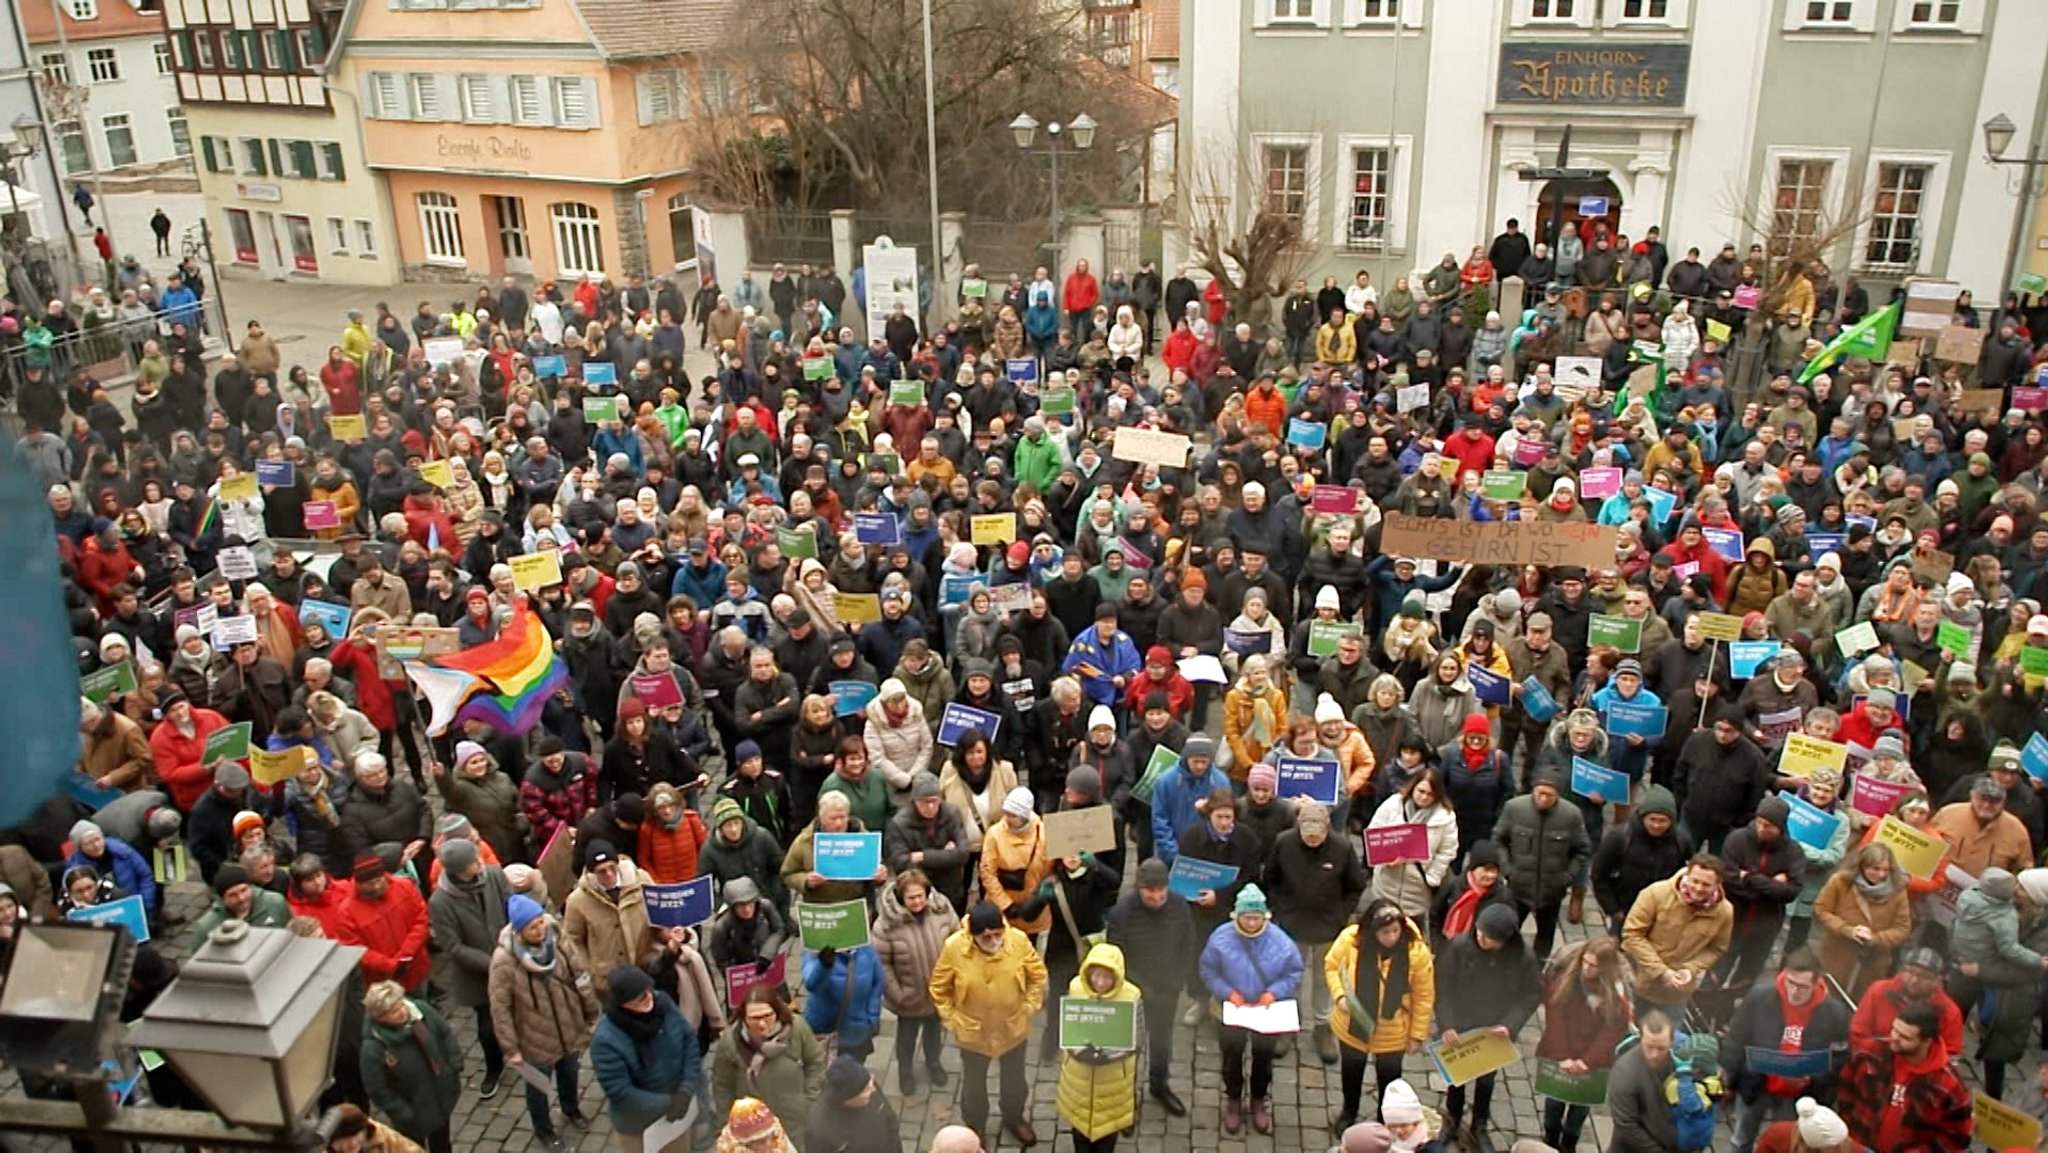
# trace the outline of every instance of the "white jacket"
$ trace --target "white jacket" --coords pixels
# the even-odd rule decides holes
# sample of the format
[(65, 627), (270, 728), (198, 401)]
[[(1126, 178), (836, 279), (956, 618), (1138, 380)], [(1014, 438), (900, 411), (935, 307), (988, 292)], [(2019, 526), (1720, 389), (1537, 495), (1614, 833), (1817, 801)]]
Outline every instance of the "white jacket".
[[(1426, 826), (1430, 856), (1427, 861), (1383, 865), (1373, 869), (1372, 890), (1374, 895), (1395, 901), (1406, 914), (1419, 922), (1426, 921), (1437, 888), (1445, 879), (1459, 849), (1455, 812), (1446, 800), (1441, 802), (1422, 815), (1420, 822)], [(1368, 830), (1410, 823), (1405, 811), (1405, 798), (1397, 794), (1387, 798), (1375, 812), (1368, 825)]]

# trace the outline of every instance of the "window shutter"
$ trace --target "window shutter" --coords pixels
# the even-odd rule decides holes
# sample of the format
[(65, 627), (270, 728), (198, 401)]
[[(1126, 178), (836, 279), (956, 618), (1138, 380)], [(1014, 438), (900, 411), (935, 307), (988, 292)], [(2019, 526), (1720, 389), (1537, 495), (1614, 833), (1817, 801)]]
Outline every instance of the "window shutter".
[(283, 161), (283, 151), (278, 140), (273, 137), (265, 141), (268, 152), (268, 166), (271, 173), (278, 176), (286, 175), (286, 168)]
[(648, 126), (657, 122), (661, 117), (657, 106), (660, 99), (659, 87), (662, 78), (660, 73), (643, 73), (636, 77), (636, 100), (639, 126)]
[(598, 100), (598, 91), (596, 81), (590, 78), (579, 78), (570, 82), (579, 95), (582, 108), (579, 126), (586, 129), (599, 129), (601, 119)]
[(460, 93), (460, 80), (456, 74), (444, 73), (433, 75), (433, 83), (439, 112), (437, 119), (444, 121), (460, 121), (463, 117)]
[(337, 181), (345, 180), (345, 168), (341, 146), (333, 142), (325, 142), (320, 145), (327, 171), (326, 178)]
[(214, 145), (214, 138), (207, 136), (202, 136), (201, 141), (203, 161), (207, 171), (217, 173), (221, 171), (216, 156)]
[(310, 142), (301, 140), (288, 142), (299, 177), (310, 179), (318, 179), (318, 171), (315, 161), (314, 145)]
[(253, 170), (253, 175), (266, 176), (270, 174), (271, 168), (266, 158), (264, 142), (260, 140), (255, 140), (253, 148), (245, 149), (246, 159)]
[(461, 95), (461, 118), (471, 123), (489, 123), (493, 122), (492, 95), (488, 77), (480, 74), (462, 74), (458, 79)]

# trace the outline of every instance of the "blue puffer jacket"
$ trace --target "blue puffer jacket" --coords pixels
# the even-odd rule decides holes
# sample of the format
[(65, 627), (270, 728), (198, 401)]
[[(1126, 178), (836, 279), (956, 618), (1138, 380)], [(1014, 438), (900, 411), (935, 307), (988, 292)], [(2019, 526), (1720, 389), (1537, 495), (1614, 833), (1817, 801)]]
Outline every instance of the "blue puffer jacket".
[(806, 951), (803, 964), (803, 984), (808, 995), (804, 1009), (805, 1020), (820, 1038), (837, 1032), (841, 1050), (866, 1042), (878, 1030), (882, 1008), (883, 980), (881, 964), (873, 948), (864, 946), (836, 951), (836, 960), (828, 966), (816, 952)]
[(1191, 775), (1184, 759), (1172, 769), (1161, 773), (1155, 782), (1151, 805), (1151, 818), (1156, 854), (1170, 866), (1178, 855), (1178, 841), (1180, 832), (1202, 819), (1195, 806), (1197, 801), (1206, 799), (1214, 789), (1231, 787), (1228, 777), (1212, 763), (1206, 773), (1200, 776)]
[(74, 848), (66, 861), (66, 869), (90, 865), (103, 877), (111, 877), (115, 884), (127, 894), (141, 897), (145, 908), (153, 913), (158, 907), (159, 896), (151, 863), (125, 841), (108, 835), (105, 839), (106, 853), (97, 860), (86, 857)]
[[(663, 1116), (674, 1091), (695, 1089), (699, 1084), (699, 1056), (696, 1038), (667, 992), (656, 991), (656, 1011), (664, 1021), (661, 1032), (648, 1046), (639, 1046), (608, 1014), (600, 1020), (590, 1045), (591, 1062), (598, 1083), (607, 1097), (609, 1117), (616, 1131), (638, 1133)], [(709, 1102), (700, 1102), (700, 1108), (708, 1108)]]
[(1276, 1000), (1295, 999), (1304, 975), (1303, 963), (1295, 941), (1271, 921), (1257, 937), (1247, 937), (1238, 931), (1234, 918), (1212, 931), (1200, 957), (1199, 973), (1206, 988), (1218, 1001), (1227, 1001), (1234, 991), (1250, 1003), (1269, 991)]

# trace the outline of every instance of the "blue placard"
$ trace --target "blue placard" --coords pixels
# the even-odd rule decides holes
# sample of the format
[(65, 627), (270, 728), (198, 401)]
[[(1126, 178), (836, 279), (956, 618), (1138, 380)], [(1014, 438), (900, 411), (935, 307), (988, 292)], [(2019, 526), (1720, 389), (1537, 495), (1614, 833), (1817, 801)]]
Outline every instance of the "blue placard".
[(854, 530), (857, 540), (864, 545), (891, 547), (901, 542), (900, 523), (893, 514), (881, 512), (856, 512), (854, 516)]
[(879, 693), (878, 686), (864, 681), (831, 681), (828, 687), (833, 700), (835, 716), (843, 717), (860, 714)]
[(1852, 528), (1861, 525), (1874, 533), (1879, 525), (1875, 517), (1849, 515), (1844, 517), (1844, 523)]
[(566, 374), (566, 359), (561, 355), (545, 355), (533, 358), (532, 365), (536, 377), (543, 379), (558, 379)]
[(1291, 418), (1288, 424), (1287, 439), (1289, 444), (1314, 450), (1321, 450), (1327, 442), (1328, 426), (1324, 424), (1299, 418)]
[(1560, 709), (1553, 694), (1532, 676), (1523, 681), (1522, 708), (1529, 718), (1540, 723), (1547, 722), (1555, 717)]
[(1708, 542), (1712, 551), (1732, 563), (1741, 563), (1744, 559), (1745, 542), (1741, 531), (1736, 529), (1701, 526), (1702, 537)]
[(937, 735), (937, 743), (953, 747), (968, 731), (978, 730), (991, 741), (995, 739), (1001, 718), (996, 714), (973, 708), (957, 702), (948, 702), (945, 707)]
[(1661, 705), (1615, 699), (1607, 704), (1607, 732), (1614, 736), (1626, 736), (1661, 737), (1667, 726), (1667, 710)]
[(1788, 1052), (1756, 1046), (1750, 1046), (1745, 1048), (1745, 1063), (1749, 1072), (1766, 1076), (1789, 1078), (1813, 1078), (1826, 1076), (1832, 1065), (1832, 1053), (1828, 1050)]
[(881, 865), (882, 835), (878, 832), (836, 833), (819, 832), (814, 835), (814, 870), (829, 880), (848, 881), (865, 881), (872, 878)]
[(646, 883), (642, 888), (647, 919), (652, 925), (664, 927), (686, 927), (702, 924), (711, 920), (714, 910), (713, 888), (714, 878), (707, 875), (687, 882), (663, 885)]
[(67, 794), (90, 809), (96, 811), (124, 795), (121, 789), (114, 787), (101, 787), (95, 780), (74, 769), (65, 774), (62, 785)]
[(1341, 784), (1339, 778), (1340, 765), (1334, 760), (1282, 757), (1277, 762), (1278, 795), (1289, 798), (1300, 797), (1312, 799), (1322, 804), (1333, 806), (1338, 802)]
[(1753, 678), (1761, 665), (1775, 656), (1783, 647), (1778, 640), (1762, 641), (1735, 641), (1728, 645), (1732, 677), (1739, 680)]
[(1788, 790), (1778, 795), (1788, 803), (1790, 810), (1786, 832), (1794, 841), (1807, 848), (1818, 850), (1826, 849), (1842, 820), (1842, 814), (1826, 812)]
[(1625, 772), (1604, 767), (1583, 757), (1573, 756), (1571, 787), (1575, 794), (1603, 803), (1628, 804), (1630, 797), (1630, 780)]
[(1260, 630), (1249, 630), (1225, 629), (1225, 644), (1228, 650), (1241, 656), (1259, 653), (1270, 653), (1272, 644), (1270, 632)]
[(325, 628), (330, 637), (337, 641), (345, 639), (353, 611), (351, 607), (313, 599), (301, 601), (297, 611), (301, 625), (319, 623)]
[(1643, 497), (1650, 502), (1653, 522), (1660, 525), (1668, 521), (1677, 502), (1677, 494), (1652, 487), (1647, 487), (1642, 490)]
[(2021, 753), (2022, 765), (2026, 772), (2037, 780), (2048, 781), (2048, 738), (2037, 732), (2030, 736)]
[(1018, 384), (1036, 382), (1039, 378), (1039, 362), (1034, 356), (1023, 358), (1009, 358), (1005, 360), (1005, 374), (1009, 382)]
[(1580, 217), (1603, 217), (1609, 214), (1609, 198), (1602, 196), (1586, 196), (1579, 198), (1578, 209)]
[(259, 484), (289, 487), (295, 483), (295, 462), (288, 460), (257, 460), (255, 464), (255, 474)]
[(1480, 702), (1492, 705), (1507, 705), (1511, 695), (1509, 678), (1477, 664), (1467, 665), (1466, 673)]
[(1846, 543), (1846, 533), (1824, 533), (1809, 532), (1804, 535), (1810, 551), (1816, 556), (1829, 552), (1840, 552)]
[(979, 574), (949, 574), (942, 577), (940, 595), (940, 605), (965, 604), (969, 599), (973, 585), (985, 579)]
[(94, 925), (118, 924), (126, 927), (137, 942), (148, 942), (150, 938), (147, 915), (143, 900), (140, 895), (131, 895), (109, 903), (69, 910), (67, 920)]
[(617, 385), (616, 366), (609, 362), (590, 360), (583, 363), (583, 381), (589, 385)]
[(1218, 891), (1230, 885), (1236, 878), (1239, 871), (1237, 867), (1198, 859), (1185, 855), (1177, 856), (1169, 875), (1169, 889), (1191, 901), (1197, 899), (1204, 890)]

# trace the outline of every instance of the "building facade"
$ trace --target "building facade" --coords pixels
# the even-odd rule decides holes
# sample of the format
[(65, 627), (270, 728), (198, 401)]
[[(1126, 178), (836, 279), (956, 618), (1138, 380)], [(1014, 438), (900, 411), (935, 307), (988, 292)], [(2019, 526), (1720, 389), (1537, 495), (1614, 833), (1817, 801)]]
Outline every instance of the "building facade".
[(49, 137), (66, 180), (77, 182), (96, 172), (117, 178), (165, 171), (182, 172), (189, 168), (192, 138), (179, 95), (160, 13), (161, 0), (21, 0), (17, 7), (50, 120)]
[(386, 180), (400, 258), (409, 276), (518, 274), (542, 280), (663, 273), (694, 257), (687, 136), (692, 117), (735, 108), (744, 97), (739, 75), (697, 57), (721, 30), (722, 0), (668, 0), (652, 6), (633, 0), (395, 0), (361, 4), (352, 12), (343, 50), (357, 80), (370, 163)]
[[(1246, 0), (1182, 7), (1183, 59), (1196, 84), (1183, 95), (1183, 144), (1195, 171), (1239, 171), (1236, 212), (1263, 190), (1300, 215), (1314, 250), (1310, 276), (1371, 271), (1377, 284), (1487, 242), (1511, 216), (1538, 235), (1554, 216), (1602, 215), (1632, 239), (1658, 225), (1675, 258), (1695, 244), (1709, 260), (1723, 242), (1771, 244), (1773, 230), (1842, 231), (1828, 264), (1875, 284), (1909, 275), (1951, 276), (1990, 302), (2004, 263), (2017, 181), (1983, 163), (1980, 124), (2001, 111), (2021, 127), (2010, 154), (2022, 154), (2043, 122), (2048, 5), (2020, 0), (1423, 0)], [(1569, 128), (1571, 180), (1547, 179)]]
[(376, 285), (395, 284), (399, 278), (393, 231), (379, 178), (366, 161), (352, 78), (332, 54), (342, 14), (337, 0), (163, 0), (166, 41), (186, 114), (217, 261), (262, 271), (266, 276)]

